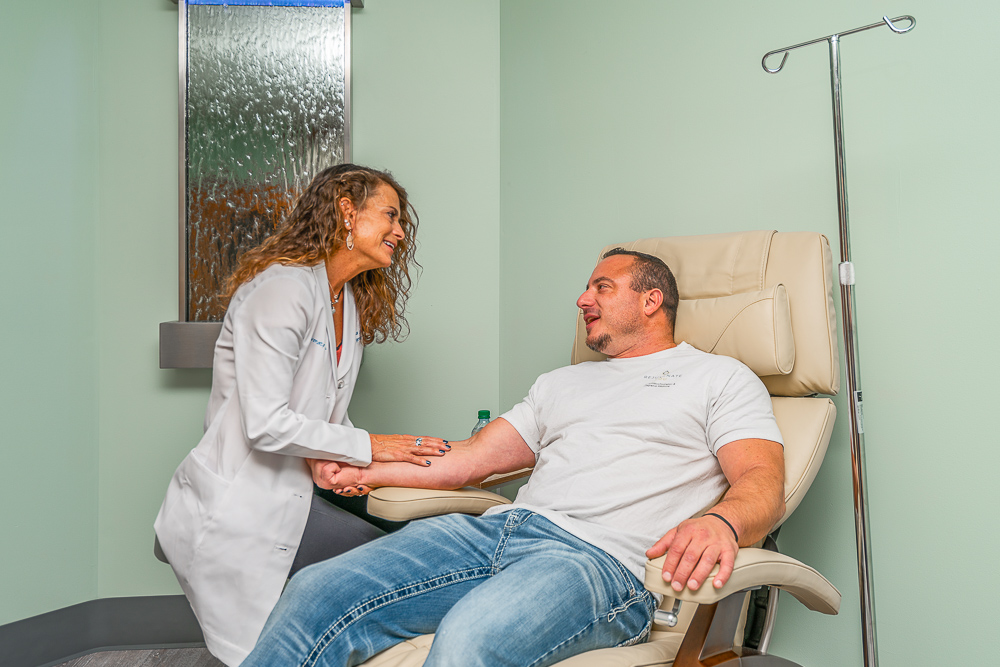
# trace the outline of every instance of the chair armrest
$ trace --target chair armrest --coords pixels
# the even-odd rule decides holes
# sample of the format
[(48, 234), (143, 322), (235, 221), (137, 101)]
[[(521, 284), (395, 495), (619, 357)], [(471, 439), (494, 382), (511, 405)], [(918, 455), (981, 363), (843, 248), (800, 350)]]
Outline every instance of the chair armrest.
[(478, 515), (492, 507), (510, 503), (509, 499), (497, 494), (470, 487), (452, 491), (393, 487), (382, 487), (370, 492), (367, 507), (369, 513), (380, 518), (396, 521), (403, 521), (450, 513), (460, 513)]
[(774, 586), (790, 593), (811, 610), (829, 614), (838, 614), (841, 595), (833, 585), (815, 570), (786, 555), (758, 548), (741, 548), (737, 553), (733, 574), (722, 588), (716, 589), (712, 584), (712, 579), (718, 570), (718, 564), (697, 592), (686, 588), (680, 593), (673, 590), (662, 578), (662, 569), (665, 556), (646, 562), (645, 586), (648, 590), (669, 597), (700, 604), (716, 603), (734, 593), (761, 586)]

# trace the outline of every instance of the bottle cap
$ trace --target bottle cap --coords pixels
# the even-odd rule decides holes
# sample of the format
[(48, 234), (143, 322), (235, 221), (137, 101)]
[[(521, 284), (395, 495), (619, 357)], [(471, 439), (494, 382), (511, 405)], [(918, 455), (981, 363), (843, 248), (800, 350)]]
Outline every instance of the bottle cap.
[(479, 410), (478, 413), (478, 419), (490, 419), (490, 411), (488, 410)]

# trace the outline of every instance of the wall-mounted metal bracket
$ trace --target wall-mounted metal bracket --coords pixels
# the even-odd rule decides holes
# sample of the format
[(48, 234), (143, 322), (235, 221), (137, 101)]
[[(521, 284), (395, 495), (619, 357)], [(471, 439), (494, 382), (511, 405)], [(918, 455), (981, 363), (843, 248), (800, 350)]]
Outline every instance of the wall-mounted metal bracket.
[(164, 369), (195, 368), (212, 368), (215, 344), (222, 329), (222, 322), (183, 322), (176, 321), (159, 323), (159, 368)]
[[(364, 0), (352, 0), (351, 4), (352, 8), (359, 9), (364, 8)], [(174, 4), (178, 4), (178, 0), (171, 0)]]

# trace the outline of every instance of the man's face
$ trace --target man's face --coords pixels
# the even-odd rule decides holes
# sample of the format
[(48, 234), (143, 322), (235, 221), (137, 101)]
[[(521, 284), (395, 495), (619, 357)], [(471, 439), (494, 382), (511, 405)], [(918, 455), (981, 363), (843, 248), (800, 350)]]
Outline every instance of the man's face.
[(638, 335), (642, 333), (642, 315), (643, 295), (632, 290), (630, 269), (634, 259), (628, 256), (616, 255), (603, 260), (597, 266), (591, 276), (586, 290), (577, 301), (577, 305), (582, 311), (587, 330), (586, 344), (590, 349), (615, 357), (628, 350), (638, 342)]

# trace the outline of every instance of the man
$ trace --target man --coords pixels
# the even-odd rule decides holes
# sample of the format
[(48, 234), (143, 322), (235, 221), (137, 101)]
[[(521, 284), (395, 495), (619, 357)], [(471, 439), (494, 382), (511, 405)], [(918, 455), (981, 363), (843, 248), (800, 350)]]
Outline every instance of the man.
[(657, 600), (641, 586), (645, 558), (667, 554), (662, 577), (676, 590), (700, 587), (718, 562), (721, 566), (712, 583), (720, 588), (731, 574), (736, 550), (763, 538), (783, 512), (783, 448), (765, 387), (751, 371), (734, 359), (705, 354), (672, 338), (678, 295), (673, 276), (663, 261), (648, 255), (616, 249), (603, 256), (577, 303), (587, 324), (587, 344), (610, 359), (558, 369), (539, 378), (524, 401), (427, 468), (398, 464), (375, 464), (363, 469), (318, 461), (313, 468), (317, 483), (351, 495), (384, 485), (456, 488), (534, 464), (535, 470), (513, 505), (492, 509), (482, 517), (451, 515), (414, 522), (404, 530), (302, 571), (290, 583), (244, 667), (283, 665), (355, 665), (399, 642), (421, 634), (437, 633), (425, 666), (547, 666), (586, 650), (641, 642), (647, 637)]

